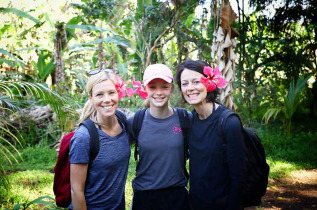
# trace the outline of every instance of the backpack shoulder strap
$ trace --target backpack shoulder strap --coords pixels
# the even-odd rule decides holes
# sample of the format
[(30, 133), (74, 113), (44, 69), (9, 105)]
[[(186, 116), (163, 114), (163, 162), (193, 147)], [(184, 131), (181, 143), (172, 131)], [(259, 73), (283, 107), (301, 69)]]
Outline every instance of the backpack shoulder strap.
[(121, 123), (123, 123), (126, 128), (127, 125), (127, 118), (125, 114), (121, 111), (120, 110), (116, 110), (115, 113), (115, 114)]
[(89, 165), (91, 165), (94, 160), (99, 152), (99, 136), (98, 131), (94, 123), (91, 119), (87, 118), (89, 119), (87, 119), (81, 123), (79, 124), (82, 125), (83, 125), (88, 129), (90, 137), (90, 152)]
[(235, 115), (239, 116), (236, 113), (229, 109), (225, 109), (221, 114), (218, 121), (218, 132), (220, 135), (220, 137), (222, 142), (222, 146), (224, 153), (225, 161), (226, 165), (228, 163), (227, 158), (227, 146), (226, 141), (227, 143), (225, 136), (225, 124), (230, 115)]
[(132, 127), (135, 139), (135, 145), (134, 158), (137, 163), (138, 157), (138, 137), (141, 130), (142, 125), (145, 114), (146, 109), (141, 109), (137, 111), (134, 116)]
[(176, 108), (177, 112), (179, 118), (180, 126), (182, 130), (184, 138), (184, 173), (188, 180), (189, 178), (189, 174), (186, 168), (186, 160), (189, 159), (190, 154), (189, 153), (189, 133), (191, 126), (191, 120), (186, 109), (178, 108)]
[[(186, 109), (178, 108), (176, 108), (178, 115), (180, 123), (180, 126), (182, 130), (184, 136), (185, 144), (185, 145), (188, 149), (188, 144), (189, 144), (188, 140), (189, 136), (189, 132), (192, 124), (191, 120)], [(186, 157), (187, 159), (190, 157)]]
[(228, 118), (233, 115), (237, 116), (239, 119), (241, 121), (239, 117), (236, 113), (229, 109), (225, 109), (222, 113), (220, 117), (219, 116), (218, 125), (218, 130), (220, 134), (222, 141), (223, 139), (223, 144), (226, 145), (225, 132), (225, 125)]
[(133, 128), (133, 132), (136, 139), (136, 141), (138, 137), (142, 126), (143, 121), (145, 114), (146, 109), (141, 109), (137, 111), (134, 116), (132, 128)]
[(186, 109), (178, 108), (176, 108), (178, 115), (180, 123), (180, 126), (184, 134), (188, 134), (189, 130), (191, 126), (191, 122), (187, 111)]

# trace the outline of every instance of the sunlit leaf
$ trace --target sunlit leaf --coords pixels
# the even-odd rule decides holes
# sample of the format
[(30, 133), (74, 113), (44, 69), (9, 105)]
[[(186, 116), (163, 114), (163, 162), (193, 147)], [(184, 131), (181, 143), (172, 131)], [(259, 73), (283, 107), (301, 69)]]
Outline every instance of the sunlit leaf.
[(108, 32), (109, 32), (115, 35), (120, 35), (110, 30), (98, 27), (91, 25), (66, 25), (66, 29), (78, 29), (90, 31)]
[(13, 8), (0, 8), (0, 12), (5, 13), (13, 13), (21, 17), (27, 18), (36, 23), (37, 24), (41, 23), (41, 21), (40, 21), (27, 13), (21, 10)]
[(9, 52), (1, 48), (0, 49), (0, 53), (4, 54), (8, 56), (13, 59), (15, 59), (13, 60), (19, 64), (19, 67), (20, 65), (23, 69), (24, 66), (25, 65), (14, 56)]

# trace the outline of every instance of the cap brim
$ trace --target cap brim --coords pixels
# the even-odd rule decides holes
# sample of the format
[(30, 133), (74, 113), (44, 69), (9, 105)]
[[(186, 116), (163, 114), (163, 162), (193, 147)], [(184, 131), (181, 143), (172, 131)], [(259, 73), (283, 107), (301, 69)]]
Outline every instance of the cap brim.
[(162, 79), (168, 83), (170, 83), (174, 80), (173, 79), (167, 76), (163, 75), (153, 75), (153, 76), (149, 78), (144, 81), (143, 80), (143, 85), (145, 86), (150, 82), (155, 79)]

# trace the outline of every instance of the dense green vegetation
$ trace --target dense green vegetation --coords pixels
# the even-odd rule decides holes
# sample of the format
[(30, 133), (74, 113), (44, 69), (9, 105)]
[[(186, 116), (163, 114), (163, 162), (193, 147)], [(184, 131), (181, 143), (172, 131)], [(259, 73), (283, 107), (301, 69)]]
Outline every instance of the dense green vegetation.
[[(53, 189), (53, 175), (52, 170), (55, 165), (57, 157), (55, 149), (51, 149), (47, 146), (42, 145), (24, 148), (20, 153), (24, 161), (12, 168), (8, 166), (9, 170), (9, 182), (14, 183), (8, 192), (1, 190), (0, 198), (2, 207), (12, 209), (14, 204), (27, 203), (41, 196), (49, 196), (54, 198)], [(271, 168), (270, 174), (270, 178), (279, 179), (286, 176), (289, 176), (292, 171), (302, 169), (317, 168), (316, 156), (317, 150), (315, 146), (317, 142), (317, 129), (313, 132), (298, 132), (297, 134), (289, 135), (284, 134), (282, 130), (275, 126), (271, 126), (267, 128), (257, 130), (257, 134), (261, 137), (266, 150), (268, 162)], [(127, 183), (126, 188), (126, 209), (129, 209), (133, 192), (131, 182), (135, 174), (135, 162), (133, 156), (134, 149), (132, 145)], [(42, 205), (32, 204), (29, 209), (43, 209)], [(54, 201), (46, 199), (44, 200), (53, 202)], [(311, 122), (317, 127), (315, 122)], [(52, 205), (51, 208), (57, 208)]]
[[(317, 87), (316, 83), (317, 49), (317, 1), (313, 0), (250, 0), (248, 6), (240, 4), (234, 8), (238, 18), (224, 29), (224, 35), (230, 34), (233, 42), (231, 47), (225, 49), (220, 56), (213, 56), (215, 39), (220, 19), (225, 22), (220, 13), (229, 0), (218, 1), (190, 0), (177, 1), (153, 0), (93, 0), (51, 1), (37, 0), (15, 1), (3, 0), (0, 4), (0, 208), (13, 208), (13, 204), (24, 204), (19, 207), (40, 209), (54, 200), (42, 196), (53, 196), (52, 187), (53, 176), (52, 172), (57, 156), (52, 146), (64, 134), (75, 128), (78, 115), (77, 111), (85, 102), (88, 96), (84, 92), (87, 71), (94, 68), (113, 68), (126, 82), (135, 76), (137, 80), (141, 80), (145, 67), (152, 63), (166, 63), (174, 72), (179, 63), (186, 59), (201, 59), (220, 66), (229, 63), (230, 49), (239, 56), (234, 60), (236, 69), (230, 69), (228, 80), (235, 81), (228, 95), (234, 99), (235, 108), (247, 126), (254, 128), (263, 140), (271, 170), (270, 177), (276, 179), (289, 175), (292, 170), (316, 168), (317, 144), (316, 115)], [(120, 102), (120, 108), (128, 108), (133, 111), (141, 107), (142, 99), (137, 96), (123, 98)], [(128, 207), (131, 201), (131, 181), (134, 175), (135, 162), (131, 158), (126, 192)], [(171, 101), (172, 105), (192, 109), (181, 100), (179, 92), (176, 87)], [(233, 5), (241, 1), (229, 1)]]

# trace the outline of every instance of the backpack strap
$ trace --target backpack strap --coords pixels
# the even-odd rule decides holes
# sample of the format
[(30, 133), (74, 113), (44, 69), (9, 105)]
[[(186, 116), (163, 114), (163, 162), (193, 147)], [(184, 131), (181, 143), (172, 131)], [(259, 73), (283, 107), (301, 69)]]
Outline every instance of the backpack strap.
[(116, 116), (120, 122), (124, 124), (124, 125), (126, 129), (127, 124), (127, 120), (126, 116), (122, 111), (118, 110), (116, 110), (115, 113)]
[(96, 127), (94, 122), (91, 119), (87, 118), (86, 120), (81, 123), (80, 124), (80, 125), (84, 125), (88, 130), (90, 137), (90, 149), (89, 166), (90, 166), (96, 157), (99, 152), (99, 136), (98, 131)]
[(181, 128), (183, 133), (184, 139), (184, 173), (188, 180), (189, 176), (189, 174), (186, 168), (186, 162), (189, 158), (190, 154), (189, 153), (189, 133), (191, 126), (191, 121), (188, 114), (187, 110), (179, 108), (176, 108), (178, 114), (180, 125)]
[(134, 116), (133, 123), (132, 127), (135, 139), (135, 145), (134, 158), (137, 163), (138, 163), (138, 137), (141, 130), (142, 125), (145, 114), (146, 109), (141, 109), (137, 111)]
[[(81, 123), (80, 124), (80, 125), (84, 125), (88, 130), (90, 137), (90, 151), (89, 162), (89, 166), (90, 166), (98, 154), (99, 152), (99, 136), (98, 131), (95, 124), (91, 119), (87, 118), (86, 120)], [(126, 117), (124, 113), (118, 110), (116, 110), (115, 114), (121, 123), (122, 122), (125, 126), (127, 125), (127, 121)]]
[[(181, 128), (183, 133), (184, 139), (184, 147), (185, 145), (188, 150), (189, 140), (189, 132), (192, 124), (188, 114), (187, 110), (179, 108), (176, 108), (178, 114), (180, 125)], [(187, 159), (189, 159), (189, 153), (184, 157)]]
[(218, 130), (223, 141), (223, 144), (226, 144), (225, 133), (225, 126), (226, 122), (229, 117), (235, 115), (233, 116), (237, 116), (240, 121), (241, 124), (241, 120), (238, 114), (237, 114), (231, 110), (229, 109), (225, 109), (222, 113), (220, 117), (219, 118), (218, 122), (219, 122), (218, 126)]
[(227, 119), (231, 116), (237, 116), (241, 123), (241, 121), (239, 115), (234, 112), (233, 111), (229, 109), (225, 109), (222, 113), (220, 117), (219, 116), (218, 125), (218, 132), (222, 141), (222, 145), (226, 162), (227, 164), (227, 142), (225, 136), (225, 127)]

